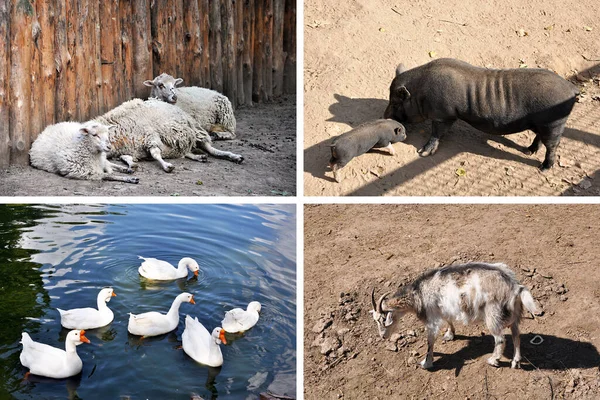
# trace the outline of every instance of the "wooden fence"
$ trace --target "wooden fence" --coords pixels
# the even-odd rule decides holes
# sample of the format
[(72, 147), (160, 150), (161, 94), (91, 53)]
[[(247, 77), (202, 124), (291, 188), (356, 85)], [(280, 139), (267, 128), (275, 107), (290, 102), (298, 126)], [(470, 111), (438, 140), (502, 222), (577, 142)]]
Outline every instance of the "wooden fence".
[(39, 133), (49, 124), (70, 120), (88, 120), (134, 97), (146, 98), (150, 91), (142, 82), (164, 72), (184, 79), (184, 85), (209, 87), (227, 95), (235, 106), (267, 101), (282, 94), (293, 94), (296, 90), (296, 0), (0, 0), (0, 166), (4, 167), (10, 164), (28, 165), (28, 150)]

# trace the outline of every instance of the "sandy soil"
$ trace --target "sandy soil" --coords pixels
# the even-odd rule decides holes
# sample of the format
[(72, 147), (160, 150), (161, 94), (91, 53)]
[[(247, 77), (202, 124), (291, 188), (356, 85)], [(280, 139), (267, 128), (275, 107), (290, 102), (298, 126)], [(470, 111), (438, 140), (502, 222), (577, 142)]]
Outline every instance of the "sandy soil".
[(237, 132), (238, 139), (231, 141), (214, 141), (215, 148), (241, 154), (246, 158), (240, 166), (229, 161), (209, 157), (208, 163), (201, 163), (186, 159), (167, 160), (175, 165), (175, 171), (169, 174), (165, 173), (157, 162), (149, 161), (140, 162), (140, 169), (134, 174), (141, 180), (138, 185), (114, 182), (78, 181), (65, 178), (29, 167), (12, 167), (4, 171), (0, 171), (0, 195), (7, 196), (213, 196), (295, 195), (296, 190), (296, 105), (295, 96), (288, 96), (267, 104), (257, 104), (252, 107), (244, 107), (236, 110)]
[[(600, 28), (597, 17), (600, 13), (600, 3), (594, 0), (534, 1), (512, 0), (483, 3), (471, 0), (442, 2), (433, 0), (402, 2), (391, 0), (305, 0), (305, 194), (315, 196), (360, 195), (600, 195), (600, 71)], [(571, 115), (558, 152), (562, 162), (551, 171), (542, 174), (537, 168), (546, 153), (543, 148), (535, 156), (524, 156), (519, 147), (531, 144), (533, 133), (525, 132), (503, 137), (488, 136), (464, 123), (457, 123), (434, 156), (422, 158), (415, 151), (426, 143), (431, 131), (430, 123), (407, 126), (408, 141), (394, 145), (397, 155), (392, 157), (382, 152), (372, 152), (355, 159), (342, 170), (343, 183), (335, 183), (327, 166), (330, 155), (329, 144), (334, 137), (364, 122), (382, 117), (389, 94), (389, 86), (400, 61), (408, 67), (418, 66), (438, 57), (458, 58), (479, 66), (495, 68), (516, 68), (523, 64), (550, 69), (576, 82), (585, 92)], [(456, 170), (463, 167), (467, 175), (458, 177)]]
[[(600, 205), (307, 205), (305, 209), (305, 335), (305, 399), (427, 399), (431, 398), (466, 399), (598, 399), (600, 394), (600, 272), (596, 264), (600, 253), (597, 243), (600, 232)], [(507, 263), (543, 308), (544, 315), (535, 319), (525, 318), (521, 324), (524, 361), (521, 370), (510, 370), (513, 349), (510, 331), (506, 330), (507, 346), (499, 369), (489, 366), (484, 362), (493, 350), (493, 339), (484, 325), (457, 326), (457, 340), (445, 343), (439, 337), (434, 350), (434, 369), (426, 371), (415, 365), (426, 353), (426, 339), (422, 324), (412, 316), (403, 318), (397, 342), (381, 340), (370, 314), (370, 289), (375, 286), (378, 293), (410, 281), (429, 268), (468, 260)], [(529, 342), (537, 333), (545, 339), (540, 346)]]

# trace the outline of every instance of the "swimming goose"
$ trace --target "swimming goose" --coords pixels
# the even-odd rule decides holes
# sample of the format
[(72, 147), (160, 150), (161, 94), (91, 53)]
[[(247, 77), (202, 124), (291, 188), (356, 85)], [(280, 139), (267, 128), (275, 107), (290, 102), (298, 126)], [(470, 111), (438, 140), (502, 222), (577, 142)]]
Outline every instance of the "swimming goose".
[(98, 309), (90, 308), (80, 308), (68, 310), (57, 309), (61, 316), (61, 325), (68, 329), (86, 329), (84, 330), (99, 328), (107, 325), (113, 321), (114, 316), (112, 311), (108, 308), (107, 304), (111, 299), (111, 298), (116, 296), (112, 288), (103, 288), (99, 293), (97, 297), (97, 305)]
[(199, 266), (197, 262), (191, 258), (183, 258), (179, 261), (178, 268), (175, 268), (171, 263), (153, 258), (146, 258), (139, 256), (138, 257), (144, 260), (138, 270), (139, 274), (148, 279), (155, 280), (173, 280), (187, 277), (188, 273), (188, 269), (193, 272), (195, 276), (198, 276), (199, 270)]
[(182, 302), (188, 302), (195, 305), (195, 302), (192, 294), (188, 293), (182, 293), (175, 298), (167, 314), (163, 314), (154, 311), (136, 315), (130, 313), (128, 328), (128, 331), (132, 334), (146, 337), (155, 336), (168, 333), (176, 329), (179, 322), (179, 309)]
[(259, 317), (259, 313), (261, 310), (260, 302), (254, 301), (248, 304), (247, 311), (240, 308), (236, 308), (226, 312), (224, 319), (222, 321), (222, 327), (226, 332), (233, 333), (243, 332), (253, 327), (258, 321)]
[(65, 351), (48, 345), (33, 341), (27, 332), (23, 332), (21, 342), (23, 349), (20, 355), (21, 364), (29, 369), (29, 373), (56, 379), (61, 379), (76, 375), (82, 370), (82, 362), (76, 351), (76, 346), (81, 344), (90, 342), (85, 336), (85, 330), (72, 330), (67, 334), (65, 342)]
[(182, 345), (184, 352), (197, 362), (213, 367), (217, 367), (223, 365), (223, 358), (219, 344), (224, 343), (226, 345), (225, 332), (220, 326), (213, 329), (212, 334), (198, 321), (197, 317), (193, 319), (188, 315), (186, 315), (184, 331), (182, 335)]

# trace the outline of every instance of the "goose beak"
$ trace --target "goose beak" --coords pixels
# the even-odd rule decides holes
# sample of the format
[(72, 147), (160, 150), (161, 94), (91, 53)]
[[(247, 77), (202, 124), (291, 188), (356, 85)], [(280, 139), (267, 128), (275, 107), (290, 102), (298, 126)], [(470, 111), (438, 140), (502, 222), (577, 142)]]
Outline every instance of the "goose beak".
[(194, 300), (193, 295), (191, 299), (190, 300), (191, 305), (192, 304), (196, 304)]
[(80, 333), (80, 341), (86, 343), (91, 343), (89, 339), (83, 335), (85, 335), (85, 330), (81, 330)]
[(199, 271), (197, 270), (193, 272), (194, 274), (194, 276), (198, 276), (199, 275)]
[(223, 344), (227, 344), (227, 342), (225, 336), (225, 330), (223, 329), (221, 329), (219, 336), (219, 338)]
[(115, 292), (112, 292), (111, 298), (112, 297), (116, 297), (117, 296)]

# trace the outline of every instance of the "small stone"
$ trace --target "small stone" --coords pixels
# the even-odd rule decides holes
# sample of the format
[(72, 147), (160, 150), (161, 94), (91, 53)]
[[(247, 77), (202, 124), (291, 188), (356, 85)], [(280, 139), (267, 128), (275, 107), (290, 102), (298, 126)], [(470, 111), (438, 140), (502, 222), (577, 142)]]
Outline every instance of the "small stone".
[(372, 344), (373, 340), (372, 338), (368, 338), (367, 341), (368, 344)]
[(411, 356), (407, 360), (407, 365), (413, 365), (417, 363), (417, 359), (416, 358)]
[(406, 333), (407, 336), (412, 337), (416, 337), (417, 335), (415, 331), (413, 330), (408, 330)]
[(336, 338), (333, 337), (329, 337), (325, 339), (321, 345), (321, 351), (320, 349), (321, 354), (326, 355), (338, 349), (341, 345), (340, 341)]
[(419, 354), (419, 352), (414, 350), (413, 350), (408, 353), (412, 356), (417, 357)]
[(544, 289), (544, 291), (549, 292), (553, 291), (552, 290), (552, 286), (545, 286)]
[(568, 300), (568, 297), (564, 295), (561, 295), (560, 298), (561, 302), (562, 300), (563, 302)]
[(333, 323), (332, 319), (321, 319), (316, 323), (312, 329), (313, 333), (320, 333), (322, 332)]
[(351, 330), (348, 328), (341, 328), (343, 329), (339, 329), (337, 332), (338, 337), (342, 337)]
[(395, 343), (387, 343), (385, 347), (386, 350), (390, 351), (395, 352), (397, 351), (397, 347)]
[(312, 342), (311, 347), (320, 347), (322, 344), (324, 339), (322, 337), (318, 337)]
[(397, 342), (403, 337), (402, 334), (398, 333), (395, 333), (391, 335), (389, 340), (394, 343)]

